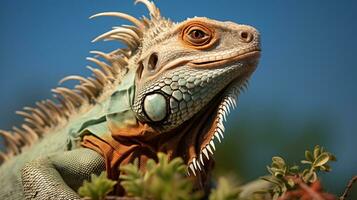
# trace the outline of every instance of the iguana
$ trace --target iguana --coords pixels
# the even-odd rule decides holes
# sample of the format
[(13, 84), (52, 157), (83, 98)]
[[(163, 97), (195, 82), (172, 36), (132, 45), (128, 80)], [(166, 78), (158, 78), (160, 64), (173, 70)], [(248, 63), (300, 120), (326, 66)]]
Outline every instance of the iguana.
[[(165, 152), (170, 158), (181, 157), (188, 166), (187, 173), (195, 182), (197, 188), (206, 188), (213, 163), (212, 155), (215, 149), (215, 140), (221, 141), (225, 130), (223, 123), (231, 108), (236, 107), (236, 98), (241, 90), (247, 87), (247, 81), (256, 68), (260, 53), (260, 37), (258, 31), (251, 26), (213, 20), (203, 17), (189, 18), (179, 24), (161, 16), (158, 8), (150, 0), (136, 0), (148, 8), (150, 16), (138, 18), (119, 12), (104, 12), (90, 17), (111, 16), (128, 20), (133, 25), (124, 25), (117, 27), (97, 37), (94, 41), (105, 40), (120, 41), (128, 47), (107, 53), (92, 51), (95, 56), (87, 59), (95, 64), (100, 68), (87, 67), (93, 72), (93, 76), (86, 78), (79, 76), (68, 76), (59, 83), (71, 80), (80, 81), (73, 90), (60, 86), (53, 90), (55, 100), (47, 100), (38, 102), (36, 107), (26, 107), (17, 114), (24, 116), (24, 123), (10, 131), (0, 131), (3, 137), (6, 150), (0, 154), (1, 165), (0, 170), (0, 199), (80, 199), (76, 192), (84, 180), (88, 180), (91, 174), (98, 174), (105, 170), (111, 179), (118, 179), (119, 166), (138, 159), (141, 167), (150, 158), (156, 159), (157, 152)], [(118, 195), (125, 195), (119, 184), (114, 191)]]

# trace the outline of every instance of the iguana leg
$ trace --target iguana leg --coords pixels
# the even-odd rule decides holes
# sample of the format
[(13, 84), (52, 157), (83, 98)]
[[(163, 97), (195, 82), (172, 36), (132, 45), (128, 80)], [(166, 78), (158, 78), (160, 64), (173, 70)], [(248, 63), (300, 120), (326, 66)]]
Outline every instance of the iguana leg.
[(94, 151), (86, 148), (82, 148), (43, 158), (37, 159), (25, 165), (22, 171), (22, 178), (24, 190), (24, 195), (26, 199), (74, 199), (72, 200), (80, 199), (78, 195), (75, 191), (81, 186), (84, 180), (89, 180), (91, 174), (99, 174), (106, 169), (105, 168), (104, 158)]

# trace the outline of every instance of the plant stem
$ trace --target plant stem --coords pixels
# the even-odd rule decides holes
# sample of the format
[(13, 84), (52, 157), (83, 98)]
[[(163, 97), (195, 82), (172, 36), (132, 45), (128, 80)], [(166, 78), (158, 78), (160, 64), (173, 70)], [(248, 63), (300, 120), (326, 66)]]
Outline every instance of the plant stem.
[(353, 176), (355, 177), (351, 177), (353, 178), (351, 179), (346, 187), (346, 188), (343, 194), (339, 199), (341, 200), (345, 200), (349, 194), (351, 190), (353, 185), (357, 180), (357, 176)]

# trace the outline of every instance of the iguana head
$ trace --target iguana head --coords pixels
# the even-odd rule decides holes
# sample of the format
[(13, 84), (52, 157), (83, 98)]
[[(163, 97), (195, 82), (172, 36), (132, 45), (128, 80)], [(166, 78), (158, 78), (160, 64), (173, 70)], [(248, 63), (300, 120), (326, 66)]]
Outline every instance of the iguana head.
[(223, 138), (224, 128), (223, 122), (232, 107), (236, 107), (236, 98), (242, 88), (246, 87), (248, 79), (257, 66), (260, 52), (260, 40), (258, 31), (250, 26), (237, 24), (232, 22), (223, 22), (201, 17), (194, 17), (180, 23), (175, 23), (162, 17), (159, 11), (152, 2), (145, 0), (138, 0), (149, 8), (151, 19), (144, 17), (140, 20), (126, 14), (114, 12), (102, 13), (95, 16), (114, 16), (127, 19), (137, 26), (130, 26), (118, 27), (111, 31), (100, 36), (96, 39), (119, 40), (125, 43), (132, 49), (128, 61), (128, 71), (134, 74), (133, 83), (135, 90), (131, 104), (131, 108), (139, 122), (155, 130), (155, 137), (151, 142), (154, 149), (168, 153), (172, 156), (181, 156), (187, 163), (193, 175), (206, 164), (211, 163), (209, 154), (213, 154), (215, 137), (219, 142)]
[(259, 34), (256, 29), (250, 26), (236, 24), (232, 22), (222, 22), (206, 18), (196, 17), (177, 24), (167, 23), (161, 32), (144, 37), (141, 52), (137, 61), (136, 94), (133, 108), (140, 120), (151, 124), (159, 131), (163, 133), (171, 131), (190, 119), (205, 107), (209, 105), (215, 97), (225, 95), (221, 92), (228, 90), (228, 86), (239, 88), (245, 83), (256, 67), (260, 51)]

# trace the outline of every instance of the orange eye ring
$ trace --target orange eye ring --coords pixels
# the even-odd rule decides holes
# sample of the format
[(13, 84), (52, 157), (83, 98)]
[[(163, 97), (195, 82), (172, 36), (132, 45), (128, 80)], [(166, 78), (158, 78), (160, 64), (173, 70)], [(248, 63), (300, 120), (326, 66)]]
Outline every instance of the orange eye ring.
[(195, 21), (186, 25), (182, 30), (181, 35), (181, 39), (184, 43), (186, 45), (190, 47), (195, 49), (202, 50), (207, 49), (213, 46), (215, 43), (217, 39), (216, 33), (215, 33), (214, 29), (199, 21)]

